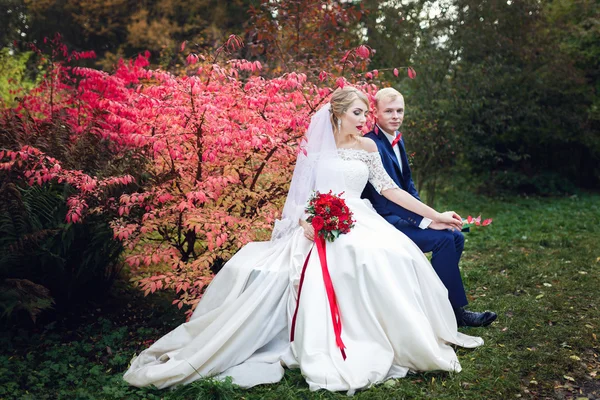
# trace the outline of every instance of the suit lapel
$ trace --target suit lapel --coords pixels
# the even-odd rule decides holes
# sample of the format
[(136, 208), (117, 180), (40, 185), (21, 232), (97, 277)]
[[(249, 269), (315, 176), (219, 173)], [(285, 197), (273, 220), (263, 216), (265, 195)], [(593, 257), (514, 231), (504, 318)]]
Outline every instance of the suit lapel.
[(403, 180), (406, 182), (410, 172), (409, 166), (403, 139), (400, 139), (399, 144), (400, 145), (399, 150), (400, 155), (402, 164), (402, 172)]

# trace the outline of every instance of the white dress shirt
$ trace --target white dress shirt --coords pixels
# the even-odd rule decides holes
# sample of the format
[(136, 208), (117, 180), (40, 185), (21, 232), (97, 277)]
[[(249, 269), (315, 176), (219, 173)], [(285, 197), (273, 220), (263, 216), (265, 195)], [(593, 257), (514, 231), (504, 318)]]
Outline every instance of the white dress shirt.
[[(400, 167), (400, 171), (402, 174), (402, 160), (400, 156), (399, 144), (395, 145), (397, 146), (393, 146), (393, 150), (396, 156), (398, 163)], [(422, 216), (422, 220), (419, 225), (419, 228), (424, 229), (428, 228), (432, 221), (431, 219)], [(390, 143), (391, 144), (395, 138), (397, 136), (388, 133), (382, 129), (381, 129), (378, 124), (377, 126), (381, 132), (383, 132), (386, 137)]]

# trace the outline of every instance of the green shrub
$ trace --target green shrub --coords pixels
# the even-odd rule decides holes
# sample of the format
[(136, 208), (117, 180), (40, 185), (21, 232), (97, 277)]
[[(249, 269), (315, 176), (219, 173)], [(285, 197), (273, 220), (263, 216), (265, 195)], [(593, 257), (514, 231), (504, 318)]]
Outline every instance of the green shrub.
[(501, 170), (482, 175), (476, 180), (481, 183), (479, 186), (480, 191), (489, 195), (495, 195), (502, 194), (506, 195), (517, 194), (553, 196), (577, 193), (577, 188), (573, 182), (557, 173), (546, 172), (541, 174), (529, 175), (522, 172), (510, 170)]

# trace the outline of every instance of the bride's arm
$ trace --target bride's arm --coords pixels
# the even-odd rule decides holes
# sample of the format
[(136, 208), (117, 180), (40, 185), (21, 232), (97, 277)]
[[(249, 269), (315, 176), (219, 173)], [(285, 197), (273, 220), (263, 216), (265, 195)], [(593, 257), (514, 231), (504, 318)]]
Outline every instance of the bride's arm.
[(365, 139), (361, 142), (363, 149), (369, 153), (369, 158), (367, 163), (369, 168), (369, 180), (377, 191), (387, 199), (404, 208), (423, 217), (429, 218), (433, 221), (450, 225), (455, 228), (462, 229), (462, 220), (459, 215), (452, 211), (440, 213), (418, 200), (407, 192), (399, 188), (389, 176), (383, 166), (380, 155), (375, 144), (372, 140)]
[(382, 191), (381, 194), (387, 199), (408, 210), (437, 222), (449, 224), (458, 229), (462, 229), (462, 220), (459, 215), (452, 211), (440, 213), (415, 198), (407, 192), (399, 188), (390, 188)]

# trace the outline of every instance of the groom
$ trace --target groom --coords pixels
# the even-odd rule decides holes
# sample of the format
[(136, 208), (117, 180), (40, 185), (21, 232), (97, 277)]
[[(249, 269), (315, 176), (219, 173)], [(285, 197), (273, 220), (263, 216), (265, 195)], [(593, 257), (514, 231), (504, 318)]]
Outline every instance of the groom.
[[(375, 190), (371, 183), (367, 185), (361, 197), (369, 199), (378, 213), (407, 236), (424, 252), (432, 252), (432, 266), (448, 290), (449, 298), (454, 310), (459, 326), (488, 326), (498, 317), (495, 313), (488, 311), (481, 313), (464, 310), (464, 307), (468, 304), (458, 265), (464, 246), (464, 237), (460, 232), (447, 229), (451, 227), (430, 220), (403, 208), (387, 200)], [(404, 114), (404, 98), (398, 91), (392, 88), (383, 88), (375, 95), (375, 109), (376, 125), (373, 130), (365, 135), (376, 143), (386, 171), (399, 187), (419, 200), (420, 199), (412, 179), (403, 140), (398, 130), (403, 122)]]

